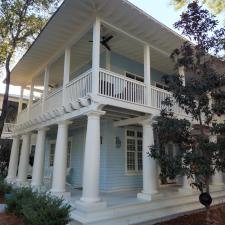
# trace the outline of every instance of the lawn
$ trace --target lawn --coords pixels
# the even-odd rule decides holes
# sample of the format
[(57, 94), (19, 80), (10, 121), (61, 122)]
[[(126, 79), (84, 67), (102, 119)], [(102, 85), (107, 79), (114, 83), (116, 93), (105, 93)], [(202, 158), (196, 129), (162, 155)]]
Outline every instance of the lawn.
[[(173, 219), (169, 221), (164, 222), (155, 224), (156, 225), (206, 225), (206, 223), (207, 215), (205, 209), (204, 211), (193, 213), (189, 215), (179, 217), (175, 219)], [(210, 221), (212, 221), (211, 225), (212, 224), (219, 225), (224, 225), (225, 223), (225, 205), (223, 204), (224, 205), (213, 206), (209, 214), (210, 216)]]

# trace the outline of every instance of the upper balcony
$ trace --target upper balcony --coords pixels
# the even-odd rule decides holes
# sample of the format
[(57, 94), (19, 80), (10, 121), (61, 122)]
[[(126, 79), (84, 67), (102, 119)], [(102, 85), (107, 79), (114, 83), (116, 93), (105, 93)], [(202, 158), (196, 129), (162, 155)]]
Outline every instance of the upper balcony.
[[(152, 85), (150, 87), (150, 102), (147, 101), (147, 86), (143, 82), (135, 80), (105, 69), (100, 68), (99, 77), (99, 82), (97, 95), (105, 98), (118, 101), (118, 105), (123, 105), (123, 103), (129, 103), (133, 105), (134, 109), (138, 106), (148, 107), (151, 109), (155, 109), (160, 111), (163, 107), (162, 101), (169, 97), (173, 96), (170, 92)], [(44, 98), (43, 97), (38, 101), (32, 104), (29, 113), (27, 109), (23, 110), (18, 116), (18, 120), (17, 120), (19, 124), (26, 122), (29, 117), (29, 120), (34, 120), (40, 118), (45, 117), (46, 120), (51, 118), (55, 116), (63, 110), (67, 111), (68, 107), (72, 107), (73, 109), (77, 109), (79, 102), (82, 98), (89, 98), (92, 94), (92, 70), (88, 70), (74, 79), (69, 82), (65, 87), (65, 100), (63, 104), (63, 86), (51, 92)], [(181, 115), (185, 113), (182, 110), (178, 105), (174, 105), (173, 108), (174, 113)], [(64, 105), (64, 108), (61, 107)]]
[[(64, 115), (66, 119), (70, 119), (69, 114), (93, 102), (103, 105), (132, 110), (138, 112), (152, 114), (159, 114), (161, 109), (163, 108), (162, 101), (172, 95), (165, 88), (162, 79), (163, 75), (175, 75), (174, 66), (169, 57), (170, 53), (163, 50), (158, 45), (154, 46), (121, 30), (114, 26), (96, 17), (92, 26), (88, 26), (76, 33), (74, 38), (70, 39), (63, 48), (53, 45), (57, 48), (57, 52), (43, 62), (43, 58), (39, 56), (46, 53), (44, 52), (49, 50), (47, 45), (45, 49), (30, 50), (13, 72), (17, 75), (11, 78), (31, 89), (30, 100), (27, 108), (19, 113), (17, 121), (23, 130), (23, 124), (26, 123), (26, 128), (32, 125), (51, 120)], [(175, 104), (172, 110), (179, 115), (185, 115), (181, 109)], [(32, 97), (35, 91), (40, 93), (40, 99), (37, 101)], [(37, 61), (27, 64), (30, 60), (34, 54)]]

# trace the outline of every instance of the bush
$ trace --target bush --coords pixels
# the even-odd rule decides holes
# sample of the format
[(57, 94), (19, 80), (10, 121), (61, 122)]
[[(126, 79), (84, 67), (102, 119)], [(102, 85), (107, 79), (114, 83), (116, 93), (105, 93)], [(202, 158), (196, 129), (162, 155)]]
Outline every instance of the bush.
[(2, 176), (1, 178), (0, 176), (0, 195), (2, 196), (7, 193), (9, 193), (13, 190), (12, 189), (11, 185), (7, 184)]
[(14, 213), (18, 216), (23, 216), (26, 224), (31, 225), (65, 225), (69, 223), (70, 219), (70, 205), (64, 203), (63, 200), (46, 194), (40, 194), (36, 192), (32, 192), (32, 190), (28, 188), (24, 188), (22, 189), (18, 189), (14, 191), (12, 199), (7, 201), (8, 206), (7, 208), (8, 212)]

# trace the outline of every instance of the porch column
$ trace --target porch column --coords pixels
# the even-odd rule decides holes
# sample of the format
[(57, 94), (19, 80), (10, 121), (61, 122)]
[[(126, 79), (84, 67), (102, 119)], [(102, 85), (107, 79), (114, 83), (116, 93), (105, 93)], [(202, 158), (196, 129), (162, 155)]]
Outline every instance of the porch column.
[(42, 113), (44, 112), (45, 108), (45, 104), (46, 98), (48, 94), (49, 78), (49, 68), (48, 66), (45, 70), (44, 79), (44, 87), (42, 99)]
[(31, 85), (30, 90), (30, 94), (28, 106), (28, 118), (30, 118), (30, 112), (33, 101), (33, 95), (34, 85), (34, 81), (33, 79)]
[(19, 154), (20, 138), (20, 136), (15, 136), (14, 135), (13, 140), (11, 151), (9, 165), (8, 169), (8, 173), (7, 178), (6, 177), (7, 182), (14, 182), (16, 179), (18, 166)]
[(149, 45), (145, 45), (144, 48), (144, 82), (146, 86), (146, 91), (145, 96), (146, 94), (145, 100), (146, 98), (146, 104), (149, 105), (151, 104), (151, 71), (150, 54), (150, 47)]
[(46, 128), (42, 128), (38, 130), (36, 145), (35, 152), (34, 162), (32, 174), (32, 179), (31, 186), (36, 189), (39, 189), (43, 184), (44, 163), (45, 145), (46, 132), (47, 130)]
[(99, 83), (99, 76), (100, 58), (100, 38), (101, 40), (100, 33), (100, 29), (101, 23), (99, 18), (96, 18), (96, 19), (93, 25), (93, 40), (92, 57), (92, 92), (93, 94), (97, 94), (98, 93)]
[[(224, 184), (223, 177), (223, 173), (221, 171), (215, 170), (215, 173), (212, 177), (212, 185), (215, 186), (223, 186)], [(215, 143), (217, 143), (217, 135), (213, 135), (209, 137), (209, 141)]]
[(27, 133), (22, 135), (22, 145), (20, 157), (19, 167), (18, 172), (17, 183), (20, 184), (25, 184), (27, 180), (28, 167), (29, 163), (30, 145), (30, 140), (31, 134), (29, 133)]
[(180, 68), (179, 66), (179, 71), (178, 71), (180, 76), (181, 76), (183, 84), (184, 87), (186, 85), (185, 74), (185, 68), (186, 67), (182, 66)]
[(62, 102), (64, 106), (66, 103), (66, 86), (69, 82), (70, 76), (70, 64), (71, 50), (70, 48), (66, 48), (65, 51), (64, 64), (64, 68), (63, 83), (63, 98)]
[(68, 140), (68, 127), (71, 122), (66, 120), (65, 121), (59, 122), (58, 125), (58, 129), (56, 143), (54, 160), (53, 171), (53, 176), (51, 192), (52, 193), (56, 195), (61, 196), (66, 195), (66, 180), (67, 160)]
[(138, 198), (146, 200), (152, 200), (152, 195), (157, 193), (158, 191), (158, 176), (157, 165), (156, 160), (155, 160), (148, 156), (148, 152), (151, 150), (148, 148), (154, 144), (153, 121), (151, 120), (147, 120), (142, 122), (143, 130), (143, 156), (143, 188), (142, 193), (138, 193)]
[(22, 111), (23, 99), (24, 88), (22, 86), (20, 92), (20, 97), (18, 107), (18, 114)]
[(85, 146), (84, 159), (83, 181), (83, 191), (82, 195), (81, 202), (88, 203), (95, 203), (100, 201), (99, 192), (100, 167), (100, 116), (105, 114), (105, 112), (103, 111), (90, 111), (87, 115), (88, 119), (87, 123), (86, 142)]

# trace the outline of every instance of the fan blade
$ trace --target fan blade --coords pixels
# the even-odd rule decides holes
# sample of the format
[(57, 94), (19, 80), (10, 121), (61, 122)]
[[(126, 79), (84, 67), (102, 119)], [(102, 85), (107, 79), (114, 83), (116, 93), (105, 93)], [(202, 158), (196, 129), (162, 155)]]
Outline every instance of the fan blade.
[(110, 51), (111, 51), (111, 49), (107, 43), (102, 43), (103, 46)]
[(103, 42), (108, 42), (115, 36), (111, 35), (103, 40), (105, 41)]

